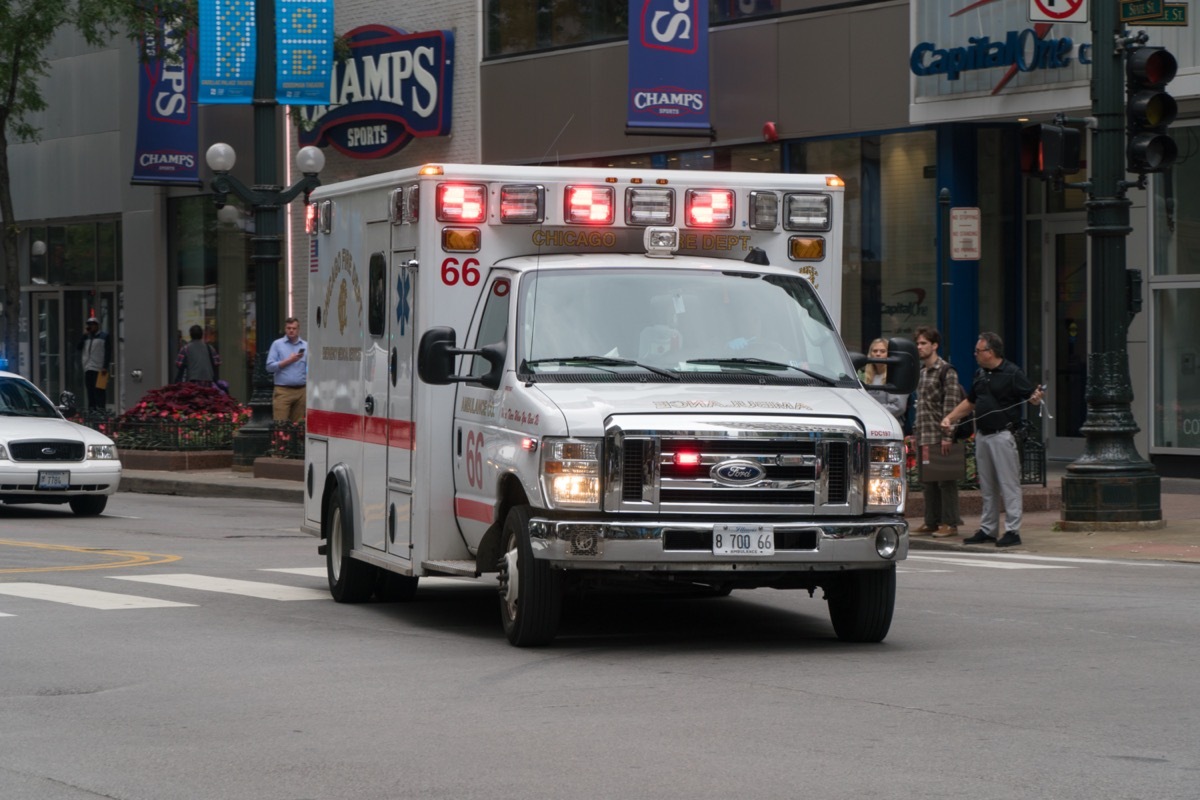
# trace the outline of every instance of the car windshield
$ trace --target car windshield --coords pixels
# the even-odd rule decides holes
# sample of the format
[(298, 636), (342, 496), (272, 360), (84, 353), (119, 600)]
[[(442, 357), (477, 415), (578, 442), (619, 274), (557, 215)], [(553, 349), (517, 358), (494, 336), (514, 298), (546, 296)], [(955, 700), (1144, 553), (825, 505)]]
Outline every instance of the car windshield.
[(0, 417), (59, 417), (58, 412), (33, 385), (22, 379), (0, 376)]
[(541, 270), (527, 275), (521, 284), (518, 312), (522, 337), (518, 362), (523, 373), (537, 375), (561, 372), (604, 372), (626, 374), (632, 371), (744, 374), (748, 376), (813, 379), (828, 383), (854, 379), (854, 372), (838, 335), (821, 306), (810, 283), (801, 276), (769, 274), (748, 270), (687, 270), (674, 268)]

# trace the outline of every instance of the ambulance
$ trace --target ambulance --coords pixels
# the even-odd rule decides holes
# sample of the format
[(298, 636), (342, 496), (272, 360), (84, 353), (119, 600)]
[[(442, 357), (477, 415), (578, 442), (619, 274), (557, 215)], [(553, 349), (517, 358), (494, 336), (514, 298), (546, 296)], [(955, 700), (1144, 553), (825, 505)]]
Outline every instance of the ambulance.
[[(839, 333), (844, 185), (836, 176), (661, 170), (433, 164), (319, 187), (311, 194), (304, 530), (320, 538), (332, 597), (339, 602), (412, 599), (423, 576), (496, 577), (501, 623), (513, 646), (543, 645), (557, 635), (565, 596), (629, 587), (722, 596), (736, 589), (799, 589), (826, 600), (834, 632), (844, 641), (879, 642), (887, 635), (893, 614), (897, 565), (907, 554), (905, 451), (900, 425), (864, 389), (856, 373), (867, 359), (846, 353)], [(918, 379), (914, 345), (896, 338), (887, 362), (890, 391), (909, 393)]]

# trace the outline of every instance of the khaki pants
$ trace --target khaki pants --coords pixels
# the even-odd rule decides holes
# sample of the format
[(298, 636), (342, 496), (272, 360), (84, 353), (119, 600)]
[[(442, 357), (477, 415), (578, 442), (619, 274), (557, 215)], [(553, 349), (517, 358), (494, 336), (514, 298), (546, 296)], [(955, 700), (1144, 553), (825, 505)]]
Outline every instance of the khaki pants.
[(289, 421), (295, 423), (304, 422), (306, 411), (306, 386), (289, 386), (275, 385), (273, 396), (273, 418), (277, 421)]

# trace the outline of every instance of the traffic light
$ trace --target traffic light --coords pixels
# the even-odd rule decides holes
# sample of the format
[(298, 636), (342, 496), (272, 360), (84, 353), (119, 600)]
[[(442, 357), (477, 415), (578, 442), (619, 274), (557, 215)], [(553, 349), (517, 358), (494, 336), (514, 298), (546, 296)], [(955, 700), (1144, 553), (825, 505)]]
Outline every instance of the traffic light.
[(1021, 172), (1026, 175), (1044, 180), (1077, 173), (1080, 169), (1081, 153), (1081, 134), (1078, 129), (1066, 126), (1046, 124), (1026, 125), (1021, 131), (1020, 146)]
[(1163, 89), (1176, 76), (1177, 62), (1172, 53), (1161, 47), (1142, 47), (1131, 51), (1126, 60), (1127, 167), (1128, 171), (1139, 174), (1160, 172), (1171, 166), (1178, 156), (1178, 146), (1167, 133), (1167, 128), (1176, 118), (1178, 109), (1176, 100)]

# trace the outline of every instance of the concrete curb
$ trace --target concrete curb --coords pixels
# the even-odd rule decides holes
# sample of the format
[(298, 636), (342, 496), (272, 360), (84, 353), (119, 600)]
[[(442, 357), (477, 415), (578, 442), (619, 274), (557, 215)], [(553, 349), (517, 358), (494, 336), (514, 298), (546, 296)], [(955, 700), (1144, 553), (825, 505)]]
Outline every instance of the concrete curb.
[(239, 480), (211, 481), (196, 477), (174, 478), (168, 475), (160, 476), (132, 475), (125, 473), (118, 489), (122, 492), (202, 497), (270, 500), (302, 504), (304, 497), (304, 484), (286, 480), (270, 480), (269, 485), (261, 479), (246, 478)]

